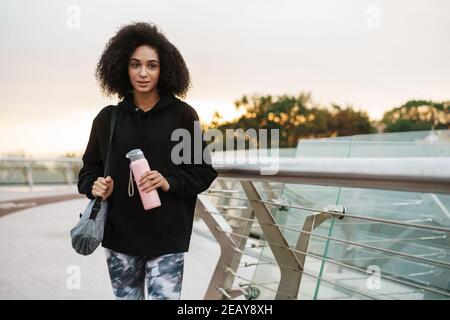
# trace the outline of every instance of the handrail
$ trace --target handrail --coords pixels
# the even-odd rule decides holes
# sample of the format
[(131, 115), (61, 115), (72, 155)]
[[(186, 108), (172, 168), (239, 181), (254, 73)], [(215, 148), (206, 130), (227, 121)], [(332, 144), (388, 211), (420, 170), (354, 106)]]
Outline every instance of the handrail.
[[(312, 205), (303, 206), (284, 202), (279, 196), (269, 195), (264, 200), (253, 185), (253, 181), (266, 181), (284, 184), (285, 183), (404, 191), (413, 192), (450, 194), (450, 158), (284, 158), (244, 159), (247, 163), (237, 163), (232, 159), (219, 160), (213, 157), (213, 164), (218, 173), (219, 182), (223, 192), (215, 188), (202, 194), (198, 201), (204, 204), (208, 196), (217, 199), (217, 205), (213, 211), (203, 206), (201, 216), (210, 219), (217, 217), (235, 219), (232, 231), (216, 227), (215, 232), (236, 239), (251, 239), (248, 233), (244, 234), (237, 231), (238, 225), (247, 226), (246, 230), (253, 227), (258, 227), (266, 240), (257, 240), (259, 244), (265, 244), (269, 246), (275, 258), (271, 262), (280, 268), (281, 276), (275, 299), (288, 299), (296, 297), (301, 279), (301, 274), (329, 283), (338, 288), (371, 298), (376, 296), (354, 288), (343, 286), (338, 282), (324, 277), (321, 271), (313, 274), (304, 269), (305, 257), (314, 258), (354, 272), (368, 274), (368, 270), (330, 258), (326, 255), (319, 255), (308, 250), (309, 237), (336, 242), (419, 263), (441, 273), (449, 273), (450, 263), (445, 260), (436, 260), (390, 248), (384, 248), (363, 243), (359, 241), (352, 241), (327, 235), (322, 235), (311, 231), (318, 223), (314, 221), (313, 214), (322, 215), (318, 224), (326, 218), (349, 219), (394, 225), (426, 231), (450, 233), (449, 227), (433, 225), (418, 224), (414, 221), (379, 218), (369, 214), (365, 216), (352, 214), (342, 206), (316, 208)], [(437, 294), (446, 297), (450, 297), (450, 293), (434, 283), (421, 282), (417, 279), (413, 281), (400, 274), (389, 272), (378, 276), (384, 281), (389, 281), (396, 285), (411, 289), (418, 289), (425, 295)], [(271, 221), (269, 208), (274, 207), (303, 209), (307, 216), (302, 229), (294, 228)], [(228, 292), (237, 293), (228, 285), (220, 285), (225, 282), (217, 281), (226, 266), (219, 262), (213, 277), (217, 286)], [(288, 245), (279, 232), (283, 230), (298, 232), (297, 244), (295, 248)], [(233, 251), (240, 255), (246, 255), (245, 249), (228, 245), (223, 247), (222, 255), (230, 255)], [(235, 267), (226, 270), (236, 278), (242, 279)], [(241, 211), (249, 208), (253, 210), (254, 216), (241, 215)], [(235, 182), (242, 184), (246, 197), (236, 188)], [(254, 286), (266, 289), (261, 284), (245, 279), (250, 282), (249, 286)], [(218, 211), (220, 207), (223, 211), (236, 210), (235, 216)], [(285, 209), (279, 211), (279, 215), (290, 214)], [(210, 285), (209, 292), (219, 292)], [(246, 201), (245, 205), (229, 201)], [(259, 263), (270, 262), (259, 257)], [(225, 181), (231, 181), (231, 186), (226, 186)], [(296, 255), (296, 259), (292, 260), (291, 254)], [(220, 244), (221, 239), (215, 236)]]
[(48, 158), (37, 158), (15, 157), (0, 157), (0, 163), (17, 163), (22, 165), (26, 169), (25, 174), (25, 180), (32, 192), (35, 184), (33, 177), (34, 166), (38, 163), (43, 163), (48, 162), (61, 164), (65, 170), (65, 182), (70, 186), (74, 182), (70, 171), (75, 167), (82, 163), (82, 159), (77, 157)]
[[(289, 183), (323, 185), (345, 187), (398, 190), (420, 192), (450, 193), (450, 157), (435, 158), (419, 157), (397, 158), (284, 158), (266, 157), (244, 158), (245, 163), (240, 163), (231, 159), (220, 159), (212, 157), (212, 163), (221, 178), (228, 178), (241, 180), (266, 181)], [(267, 171), (271, 174), (263, 174)]]
[[(248, 157), (242, 158), (246, 163), (240, 163), (235, 161), (212, 156), (212, 163), (221, 178), (235, 178), (241, 180), (274, 181), (285, 183), (294, 183), (348, 187), (371, 188), (385, 189), (420, 192), (450, 193), (450, 157), (439, 158), (423, 157), (393, 158), (300, 158)], [(36, 158), (14, 157), (0, 157), (0, 161), (29, 163), (42, 162), (54, 162), (77, 163), (81, 162), (81, 158)], [(269, 166), (277, 166), (274, 174), (270, 168), (270, 174), (262, 174)]]

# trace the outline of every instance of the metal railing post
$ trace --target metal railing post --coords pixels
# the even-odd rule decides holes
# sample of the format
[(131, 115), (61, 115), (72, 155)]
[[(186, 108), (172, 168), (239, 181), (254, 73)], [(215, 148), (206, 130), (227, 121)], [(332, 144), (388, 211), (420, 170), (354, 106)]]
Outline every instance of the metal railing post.
[(303, 267), (292, 250), (287, 250), (283, 248), (290, 248), (289, 243), (281, 231), (276, 225), (276, 223), (271, 213), (266, 204), (258, 201), (262, 199), (259, 193), (251, 181), (241, 181), (241, 183), (252, 207), (256, 218), (258, 221), (276, 260), (281, 272), (279, 284), (275, 299), (296, 299), (297, 297), (300, 283), (300, 272)]
[(70, 187), (72, 183), (71, 165), (70, 163), (66, 163), (65, 166), (65, 176), (68, 187)]
[(32, 162), (27, 162), (26, 165), (26, 178), (28, 185), (30, 189), (31, 192), (33, 189), (34, 184), (33, 179), (33, 173)]
[[(212, 205), (206, 197), (199, 195), (196, 205), (196, 212), (200, 218), (202, 218), (219, 244), (221, 249), (221, 254), (217, 263), (207, 290), (204, 299), (209, 300), (221, 300), (227, 298), (234, 298), (242, 294), (242, 291), (233, 291), (229, 290), (231, 287), (235, 277), (233, 273), (227, 271), (230, 270), (237, 271), (242, 255), (242, 251), (245, 245), (246, 241), (238, 240), (234, 237), (225, 233), (218, 220), (223, 217), (219, 215), (212, 215), (211, 212), (219, 213), (216, 208)], [(251, 227), (251, 221), (240, 228), (240, 232), (248, 234)], [(252, 211), (247, 209), (245, 214), (251, 219)], [(220, 222), (226, 223), (224, 219)]]

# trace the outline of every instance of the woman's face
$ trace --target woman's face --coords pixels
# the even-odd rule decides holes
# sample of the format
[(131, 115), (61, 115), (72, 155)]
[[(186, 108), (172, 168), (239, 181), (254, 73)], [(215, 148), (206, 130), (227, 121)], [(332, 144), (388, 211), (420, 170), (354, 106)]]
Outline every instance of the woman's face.
[(147, 45), (144, 45), (137, 47), (131, 56), (128, 67), (128, 72), (130, 80), (135, 92), (144, 93), (148, 93), (154, 90), (156, 90), (160, 73), (160, 64), (158, 54), (155, 49)]

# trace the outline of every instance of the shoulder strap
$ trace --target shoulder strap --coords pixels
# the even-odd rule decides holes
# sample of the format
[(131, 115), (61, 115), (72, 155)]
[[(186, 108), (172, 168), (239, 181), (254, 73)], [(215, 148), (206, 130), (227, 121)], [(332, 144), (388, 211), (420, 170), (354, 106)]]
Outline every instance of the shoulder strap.
[(110, 153), (112, 140), (118, 115), (118, 106), (113, 106), (112, 111), (110, 129), (109, 135), (109, 139), (107, 152), (106, 161), (105, 159), (104, 177), (106, 177), (109, 172), (110, 158)]
[[(109, 171), (109, 166), (110, 152), (113, 134), (115, 129), (116, 121), (117, 123), (118, 111), (119, 106), (113, 106), (112, 110), (110, 127), (109, 136), (108, 146), (106, 160), (105, 159), (104, 177), (106, 177)], [(89, 219), (95, 220), (99, 211), (101, 207), (101, 197), (97, 196), (94, 203), (90, 214)]]

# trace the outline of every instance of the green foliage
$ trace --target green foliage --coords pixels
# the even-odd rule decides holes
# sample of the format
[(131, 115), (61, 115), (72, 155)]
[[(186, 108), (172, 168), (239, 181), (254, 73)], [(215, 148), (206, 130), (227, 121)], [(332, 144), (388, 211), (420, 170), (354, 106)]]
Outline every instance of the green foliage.
[(397, 132), (423, 130), (438, 129), (444, 129), (448, 128), (450, 121), (449, 107), (450, 103), (448, 102), (439, 103), (431, 101), (419, 100), (412, 100), (399, 107), (386, 112), (383, 117), (382, 122), (385, 126), (384, 132)]
[(284, 95), (274, 98), (270, 95), (264, 96), (256, 96), (248, 97), (245, 95), (240, 99), (235, 102), (236, 109), (243, 111), (243, 115), (236, 120), (227, 122), (221, 122), (220, 114), (216, 113), (209, 128), (217, 128), (225, 135), (225, 129), (242, 129), (245, 131), (249, 129), (280, 129), (280, 147), (296, 147), (299, 138), (323, 137), (349, 135), (369, 133), (374, 130), (366, 113), (353, 110), (350, 105), (343, 109), (337, 105), (333, 105), (331, 110), (320, 106), (313, 102), (309, 93), (301, 93), (297, 97), (293, 96)]

